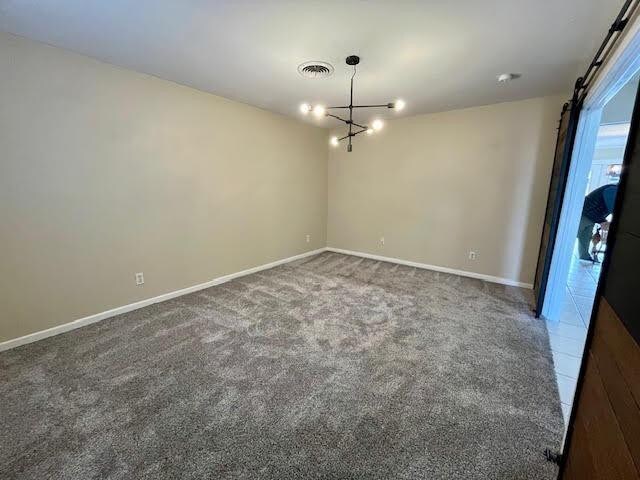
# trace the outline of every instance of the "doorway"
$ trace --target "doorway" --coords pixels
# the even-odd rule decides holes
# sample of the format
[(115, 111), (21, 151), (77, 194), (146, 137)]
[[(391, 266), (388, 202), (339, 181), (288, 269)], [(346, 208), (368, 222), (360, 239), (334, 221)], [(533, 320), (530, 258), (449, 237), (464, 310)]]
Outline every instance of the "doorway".
[(542, 316), (546, 321), (560, 398), (566, 427), (569, 421), (586, 339), (603, 260), (607, 254), (607, 239), (610, 222), (616, 214), (614, 205), (640, 76), (638, 64), (634, 72), (627, 72), (615, 84), (609, 85), (609, 91), (601, 91), (600, 107), (592, 100), (592, 106), (586, 106), (581, 115), (568, 177), (550, 269)]

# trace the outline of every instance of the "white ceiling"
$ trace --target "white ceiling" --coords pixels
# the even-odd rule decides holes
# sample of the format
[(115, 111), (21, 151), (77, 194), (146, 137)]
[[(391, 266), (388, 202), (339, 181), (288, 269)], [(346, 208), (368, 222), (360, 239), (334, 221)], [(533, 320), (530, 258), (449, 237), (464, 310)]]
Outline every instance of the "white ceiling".
[[(109, 62), (283, 114), (299, 117), (298, 105), (303, 101), (337, 104), (347, 103), (350, 71), (343, 59), (351, 53), (361, 56), (355, 91), (357, 103), (384, 103), (400, 97), (407, 101), (406, 115), (447, 110), (556, 93), (570, 93), (575, 78), (583, 72), (624, 0), (339, 0), (227, 0), (0, 0), (0, 30), (28, 37)], [(297, 72), (297, 65), (308, 60), (324, 60), (335, 66), (335, 74), (329, 79), (303, 79)], [(506, 84), (497, 84), (496, 75), (503, 72), (522, 73), (522, 79)]]

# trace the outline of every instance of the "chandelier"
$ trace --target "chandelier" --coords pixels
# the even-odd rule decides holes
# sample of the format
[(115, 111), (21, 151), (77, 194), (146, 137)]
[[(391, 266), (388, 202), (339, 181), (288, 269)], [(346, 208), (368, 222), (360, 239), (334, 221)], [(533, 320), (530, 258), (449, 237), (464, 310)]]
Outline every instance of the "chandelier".
[[(347, 151), (352, 152), (352, 138), (363, 133), (370, 135), (383, 128), (384, 124), (381, 119), (374, 119), (370, 125), (364, 125), (357, 123), (353, 120), (353, 113), (354, 109), (376, 108), (385, 108), (394, 109), (397, 111), (404, 109), (405, 103), (401, 100), (384, 104), (366, 105), (353, 105), (353, 90), (354, 78), (356, 74), (356, 66), (360, 63), (360, 58), (354, 54), (346, 58), (347, 65), (353, 66), (353, 74), (350, 81), (350, 100), (349, 105), (326, 107), (322, 105), (311, 105), (307, 103), (303, 103), (300, 107), (300, 111), (305, 115), (311, 112), (318, 117), (332, 117), (348, 125), (348, 133), (341, 137), (333, 136), (330, 140), (331, 145), (336, 146), (343, 140), (347, 140)], [(349, 119), (343, 118), (329, 111), (349, 110)]]

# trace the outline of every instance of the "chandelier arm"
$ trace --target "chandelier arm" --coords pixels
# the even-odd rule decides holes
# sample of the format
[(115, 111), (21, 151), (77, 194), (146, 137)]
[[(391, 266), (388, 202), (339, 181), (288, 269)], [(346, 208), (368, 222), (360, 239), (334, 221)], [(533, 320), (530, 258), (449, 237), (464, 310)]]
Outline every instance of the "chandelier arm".
[[(393, 103), (388, 103), (384, 104), (364, 105), (352, 105), (351, 108), (393, 108)], [(326, 107), (326, 110), (337, 109), (348, 109), (351, 107), (348, 105), (344, 106), (334, 106)]]
[(367, 130), (368, 128), (368, 126), (357, 124), (359, 123), (353, 122), (352, 121), (353, 125), (354, 125), (361, 128), (362, 129)]
[(392, 103), (388, 103), (388, 104), (366, 105), (353, 105), (352, 109), (353, 108), (393, 108), (393, 104)]
[(351, 133), (339, 138), (337, 138), (337, 141), (341, 141), (365, 132), (367, 131), (367, 128), (365, 128), (359, 125), (356, 125), (363, 129), (356, 132)]
[(325, 115), (336, 119), (348, 124), (349, 122), (349, 121), (338, 116), (328, 113), (325, 114)]

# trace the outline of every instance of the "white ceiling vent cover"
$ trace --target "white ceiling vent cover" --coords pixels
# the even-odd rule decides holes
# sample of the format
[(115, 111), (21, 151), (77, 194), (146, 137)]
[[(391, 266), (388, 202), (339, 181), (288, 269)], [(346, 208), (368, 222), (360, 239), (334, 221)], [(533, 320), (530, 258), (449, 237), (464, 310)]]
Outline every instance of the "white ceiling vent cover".
[(298, 71), (300, 75), (306, 78), (323, 78), (328, 77), (332, 75), (334, 71), (334, 67), (330, 64), (326, 62), (318, 61), (310, 61), (302, 63), (298, 67)]

